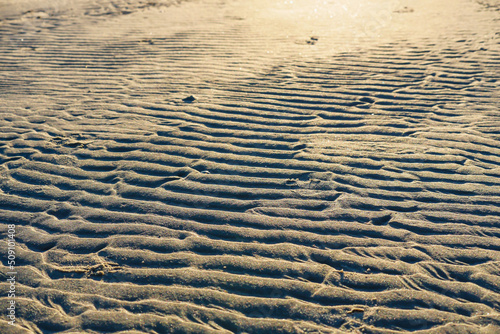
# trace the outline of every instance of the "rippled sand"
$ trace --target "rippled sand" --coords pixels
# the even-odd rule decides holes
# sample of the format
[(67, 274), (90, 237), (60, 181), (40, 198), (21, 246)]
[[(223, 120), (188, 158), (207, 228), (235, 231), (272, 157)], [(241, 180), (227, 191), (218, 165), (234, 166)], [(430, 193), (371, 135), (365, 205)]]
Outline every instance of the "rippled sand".
[(499, 1), (417, 1), (362, 0), (352, 1), (251, 1), (40, 0), (0, 1), (0, 221), (4, 237), (9, 225), (16, 225), (16, 326), (8, 325), (7, 238), (3, 237), (0, 333), (405, 333), (500, 333), (500, 90)]

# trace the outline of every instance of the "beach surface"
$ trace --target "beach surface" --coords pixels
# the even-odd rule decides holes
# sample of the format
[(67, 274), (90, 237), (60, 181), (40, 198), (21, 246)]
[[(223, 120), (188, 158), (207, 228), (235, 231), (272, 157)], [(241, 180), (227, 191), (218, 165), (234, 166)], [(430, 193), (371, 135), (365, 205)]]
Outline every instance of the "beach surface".
[(0, 333), (408, 333), (500, 333), (500, 1), (318, 0), (177, 0), (0, 0), (0, 219), (1, 237)]

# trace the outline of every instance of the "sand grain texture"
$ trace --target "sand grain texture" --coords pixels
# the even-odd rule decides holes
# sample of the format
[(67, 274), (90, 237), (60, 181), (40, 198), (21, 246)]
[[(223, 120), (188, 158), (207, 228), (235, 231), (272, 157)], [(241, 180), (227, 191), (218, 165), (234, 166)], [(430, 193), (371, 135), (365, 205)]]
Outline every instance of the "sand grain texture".
[[(500, 218), (499, 7), (497, 1), (294, 1), (158, 1), (96, 0), (24, 1), (0, 3), (0, 220), (3, 233), (9, 224), (16, 224), (17, 266), (17, 326), (8, 326), (4, 310), (0, 318), (0, 332), (5, 333), (429, 333), (500, 333)], [(0, 299), (3, 311), (8, 300), (4, 262)]]

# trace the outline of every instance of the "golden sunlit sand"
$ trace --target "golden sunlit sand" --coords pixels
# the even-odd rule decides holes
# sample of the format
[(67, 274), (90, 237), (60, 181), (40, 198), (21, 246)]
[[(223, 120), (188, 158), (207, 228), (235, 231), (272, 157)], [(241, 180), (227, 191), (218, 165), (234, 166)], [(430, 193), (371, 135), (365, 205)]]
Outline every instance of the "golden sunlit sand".
[(134, 0), (0, 0), (0, 219), (2, 230), (2, 267), (0, 333), (483, 333), (500, 333), (500, 224), (499, 1), (358, 0), (352, 1)]

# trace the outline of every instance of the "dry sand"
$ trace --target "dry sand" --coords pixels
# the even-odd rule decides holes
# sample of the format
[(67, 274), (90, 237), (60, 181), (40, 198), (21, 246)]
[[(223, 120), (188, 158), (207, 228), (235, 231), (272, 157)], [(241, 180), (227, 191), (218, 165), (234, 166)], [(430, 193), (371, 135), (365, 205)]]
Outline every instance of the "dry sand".
[[(0, 2), (0, 220), (3, 233), (0, 333), (406, 333), (500, 333), (500, 114), (499, 110), (500, 20), (499, 1), (391, 1), (387, 0), (291, 1), (29, 0)], [(7, 226), (15, 225), (16, 321), (13, 327), (8, 322)]]

